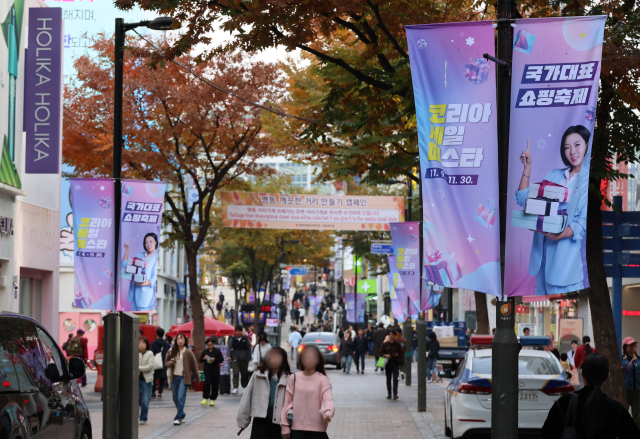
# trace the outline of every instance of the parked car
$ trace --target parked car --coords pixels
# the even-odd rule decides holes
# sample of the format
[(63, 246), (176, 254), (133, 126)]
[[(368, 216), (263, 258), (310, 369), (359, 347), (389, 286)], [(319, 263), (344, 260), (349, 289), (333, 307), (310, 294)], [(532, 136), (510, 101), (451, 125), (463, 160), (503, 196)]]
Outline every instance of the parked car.
[[(444, 398), (445, 422), (445, 435), (452, 438), (469, 437), (491, 437), (492, 371), (492, 352), (490, 348), (493, 336), (472, 336), (471, 347), (462, 360), (456, 371), (444, 370), (438, 375), (447, 378), (454, 377), (447, 386)], [(560, 396), (575, 392), (570, 382), (571, 375), (563, 371), (559, 361), (551, 352), (543, 350), (521, 349), (518, 358), (518, 429), (520, 437), (527, 436), (540, 437), (540, 431), (553, 404)], [(523, 346), (540, 347), (549, 342), (548, 337), (519, 337)]]
[(54, 340), (36, 320), (14, 313), (0, 312), (0, 437), (8, 438), (67, 439), (91, 439), (92, 435), (90, 416), (76, 380), (84, 375), (86, 366), (82, 359), (72, 358), (68, 361)]
[(339, 370), (341, 367), (341, 359), (339, 353), (340, 340), (336, 333), (328, 332), (313, 332), (305, 335), (298, 347), (298, 352), (302, 352), (305, 346), (312, 345), (317, 346), (323, 355), (325, 364), (335, 365)]

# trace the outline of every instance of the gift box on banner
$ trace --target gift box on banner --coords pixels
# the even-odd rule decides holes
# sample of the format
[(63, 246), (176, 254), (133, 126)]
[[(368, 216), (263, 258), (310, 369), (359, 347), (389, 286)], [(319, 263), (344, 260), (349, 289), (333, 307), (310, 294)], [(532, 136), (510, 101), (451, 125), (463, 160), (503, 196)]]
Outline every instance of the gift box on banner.
[(447, 287), (451, 287), (453, 283), (462, 277), (461, 269), (455, 258), (455, 254), (453, 253), (445, 255), (436, 250), (433, 254), (427, 255), (427, 262), (425, 263), (425, 267), (427, 280), (432, 282), (435, 284)]
[(544, 198), (561, 202), (568, 202), (570, 199), (570, 193), (568, 188), (544, 179), (543, 181), (529, 185), (530, 187), (528, 198)]
[(496, 211), (493, 199), (488, 199), (478, 206), (474, 219), (487, 228), (491, 227), (495, 224), (496, 218)]
[(568, 217), (566, 209), (558, 211), (557, 216), (549, 216), (528, 214), (521, 210), (512, 210), (511, 226), (519, 227), (542, 232), (559, 233), (563, 231), (567, 223)]
[(488, 60), (483, 58), (478, 59), (474, 58), (470, 58), (470, 61), (466, 64), (465, 69), (465, 76), (468, 80), (474, 84), (480, 84), (486, 82), (488, 78), (490, 69), (490, 64)]
[(557, 216), (560, 202), (543, 198), (526, 198), (524, 212), (528, 214), (536, 215), (551, 216)]
[(146, 261), (142, 259), (135, 257), (133, 258), (128, 260), (128, 265), (144, 268), (146, 267)]
[(146, 282), (147, 278), (146, 274), (141, 274), (123, 273), (121, 277), (128, 280), (140, 283)]

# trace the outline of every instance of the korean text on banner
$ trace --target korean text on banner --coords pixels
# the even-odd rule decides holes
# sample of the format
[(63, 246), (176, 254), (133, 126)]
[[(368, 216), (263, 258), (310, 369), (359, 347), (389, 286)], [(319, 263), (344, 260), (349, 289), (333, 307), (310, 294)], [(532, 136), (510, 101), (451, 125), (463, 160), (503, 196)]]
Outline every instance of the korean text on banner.
[(417, 316), (420, 306), (420, 286), (421, 278), (419, 256), (419, 222), (405, 222), (401, 223), (390, 223), (390, 229), (396, 262), (396, 267), (410, 301), (411, 305), (410, 316)]
[[(403, 322), (409, 317), (408, 300), (408, 296), (401, 277), (400, 277), (395, 255), (387, 255), (390, 269), (389, 276), (389, 283), (390, 295), (392, 295), (392, 303), (394, 298), (393, 295), (395, 295), (395, 299), (399, 306), (402, 313), (402, 317), (401, 319), (395, 316), (395, 307), (394, 310), (394, 317)], [(417, 315), (417, 311), (413, 313)]]
[(114, 220), (114, 181), (110, 179), (88, 179), (70, 178), (74, 242), (74, 300), (73, 305), (78, 308), (102, 310), (114, 310), (114, 265), (116, 246)]
[(496, 295), (501, 294), (498, 188), (498, 168), (496, 90), (495, 65), (482, 57), (484, 53), (494, 54), (494, 30), (490, 21), (406, 26), (417, 119), (424, 216), (424, 256), (427, 280), (443, 286), (469, 289)]
[(222, 223), (224, 227), (243, 228), (268, 228), (273, 229), (381, 231), (388, 230), (388, 223), (404, 221), (404, 197), (382, 196), (343, 196), (292, 194), (270, 194), (235, 192), (222, 192), (221, 194), (222, 206)]
[(517, 20), (514, 29), (508, 190), (505, 271), (505, 294), (509, 296), (549, 295), (567, 293), (589, 287), (586, 262), (586, 223), (591, 147), (598, 94), (605, 16)]
[(117, 311), (151, 311), (157, 308), (156, 291), (157, 270), (158, 258), (166, 184), (161, 182), (129, 180), (123, 180), (122, 185), (120, 235), (118, 251), (118, 260), (120, 264), (118, 278), (118, 296)]

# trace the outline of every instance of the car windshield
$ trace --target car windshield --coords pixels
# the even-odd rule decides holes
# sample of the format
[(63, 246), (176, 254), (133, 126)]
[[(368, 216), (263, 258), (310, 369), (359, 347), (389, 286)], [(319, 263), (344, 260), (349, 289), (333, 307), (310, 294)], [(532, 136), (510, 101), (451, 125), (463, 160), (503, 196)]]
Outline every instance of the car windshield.
[(333, 343), (335, 340), (335, 335), (331, 333), (307, 333), (302, 340), (302, 343), (309, 343), (307, 344), (316, 343)]
[[(560, 374), (560, 369), (558, 363), (549, 358), (529, 356), (520, 356), (518, 359), (518, 375), (555, 375)], [(480, 358), (474, 358), (473, 361), (472, 371), (476, 374), (492, 374), (492, 357), (482, 357)]]

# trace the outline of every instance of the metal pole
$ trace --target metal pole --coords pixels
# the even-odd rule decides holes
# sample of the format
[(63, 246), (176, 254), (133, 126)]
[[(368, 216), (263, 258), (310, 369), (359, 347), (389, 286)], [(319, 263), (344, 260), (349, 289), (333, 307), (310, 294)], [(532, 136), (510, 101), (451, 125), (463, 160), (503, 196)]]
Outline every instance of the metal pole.
[(423, 221), (424, 217), (423, 212), (422, 181), (420, 169), (418, 166), (419, 188), (418, 186), (419, 196), (419, 243), (420, 247), (419, 252), (419, 273), (420, 279), (419, 283), (420, 287), (420, 308), (416, 328), (418, 340), (418, 408), (418, 412), (426, 412), (427, 408), (427, 398), (426, 353), (426, 329), (425, 314), (422, 310), (423, 282), (422, 276), (424, 263), (423, 258)]
[[(616, 335), (619, 347), (622, 347), (622, 284), (621, 263), (620, 259), (622, 248), (621, 249), (620, 222), (620, 215), (615, 215), (613, 227), (613, 249), (614, 258), (612, 284), (612, 310)], [(621, 196), (613, 196), (613, 205), (622, 211), (623, 205)]]
[[(492, 347), (492, 392), (491, 435), (492, 439), (516, 439), (518, 435), (518, 355), (520, 349), (515, 332), (515, 301), (511, 297), (506, 301), (498, 301), (496, 308), (496, 331)], [(512, 18), (515, 14), (515, 3), (510, 0), (498, 0), (497, 10), (498, 24), (497, 55), (507, 66), (497, 65), (497, 111), (499, 166), (499, 178), (501, 265), (502, 288), (504, 292), (504, 274), (508, 167), (511, 82), (512, 41), (513, 37)]]

